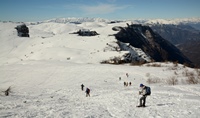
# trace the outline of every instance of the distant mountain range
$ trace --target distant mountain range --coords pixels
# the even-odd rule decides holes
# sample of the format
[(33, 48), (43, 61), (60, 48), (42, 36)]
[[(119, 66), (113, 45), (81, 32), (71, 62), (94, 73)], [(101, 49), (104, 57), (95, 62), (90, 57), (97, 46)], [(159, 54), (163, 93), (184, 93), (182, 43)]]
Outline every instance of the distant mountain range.
[[(200, 51), (200, 30), (198, 30), (198, 22), (195, 26), (195, 24), (181, 24), (177, 25), (171, 24), (155, 24), (151, 25), (151, 28), (165, 39), (169, 41), (173, 44), (177, 46), (183, 53), (185, 55), (197, 66), (195, 67), (200, 67), (200, 62), (199, 64), (200, 57), (199, 59)], [(196, 26), (196, 30), (195, 28)]]
[(97, 18), (75, 18), (71, 17), (73, 18), (57, 18), (44, 21), (41, 22), (49, 22), (64, 23), (73, 23), (77, 24), (85, 22), (109, 22), (111, 21), (107, 19)]
[(150, 25), (150, 26), (153, 30), (159, 34), (164, 38), (170, 41), (171, 42), (176, 45), (179, 44), (186, 42), (184, 41), (195, 40), (199, 40), (200, 42), (200, 31), (196, 29), (189, 25), (183, 24), (176, 25), (170, 24), (152, 24), (154, 25)]
[(177, 46), (183, 53), (185, 55), (194, 63), (196, 67), (200, 67), (200, 55), (199, 57), (200, 53), (200, 41), (198, 40), (199, 41), (195, 40), (197, 41), (193, 40), (189, 40), (191, 41), (187, 41)]
[[(131, 19), (123, 20), (112, 20), (100, 18), (75, 18), (71, 17), (73, 18), (57, 18), (44, 21), (41, 22), (48, 22), (65, 23), (77, 23), (77, 24), (85, 22), (103, 22), (110, 23), (121, 22), (125, 22), (129, 21), (133, 23), (134, 24), (140, 24), (153, 25), (158, 24), (156, 25), (161, 24), (159, 25), (163, 24), (168, 25), (166, 24), (171, 25), (169, 24), (174, 25), (187, 25), (191, 26), (196, 29), (200, 30), (200, 18), (191, 18), (175, 19), (137, 19), (129, 20)], [(40, 23), (39, 21), (38, 23)]]
[(92, 22), (104, 22), (108, 23), (113, 22), (123, 22), (130, 21), (134, 23), (132, 24), (149, 24), (147, 25), (156, 24), (175, 24), (173, 25), (183, 24), (196, 25), (194, 26), (198, 25), (199, 30), (200, 28), (200, 18), (192, 18), (176, 19), (134, 19), (118, 20), (112, 20), (100, 18), (87, 18), (89, 17), (83, 18), (76, 18), (70, 17), (72, 18), (58, 18), (42, 21), (38, 21), (37, 23), (45, 22), (49, 22), (64, 23), (75, 23)]

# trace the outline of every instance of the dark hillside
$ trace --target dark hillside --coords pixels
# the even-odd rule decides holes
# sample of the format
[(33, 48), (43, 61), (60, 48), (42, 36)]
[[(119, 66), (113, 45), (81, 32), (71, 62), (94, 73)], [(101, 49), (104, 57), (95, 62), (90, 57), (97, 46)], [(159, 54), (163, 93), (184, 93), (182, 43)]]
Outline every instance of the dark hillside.
[(188, 42), (184, 42), (184, 43), (177, 46), (183, 53), (184, 54), (196, 65), (196, 67), (200, 68), (200, 41), (186, 41)]
[(178, 25), (174, 25), (170, 24), (166, 25), (162, 24), (163, 25), (153, 25), (150, 27), (154, 30), (153, 31), (159, 34), (165, 39), (169, 41), (175, 45), (178, 44), (180, 44), (186, 41), (193, 40), (200, 40), (200, 31), (188, 25), (184, 25), (182, 24)]
[(153, 31), (149, 26), (144, 26), (136, 24), (132, 24), (134, 25), (128, 25), (128, 27), (122, 28), (121, 26), (121, 30), (116, 34), (115, 35), (116, 39), (123, 42), (128, 43), (133, 46), (139, 48), (140, 48), (147, 54), (151, 56), (154, 60), (159, 62), (168, 61), (174, 61), (172, 62), (178, 61), (178, 62), (183, 64), (186, 63), (190, 65), (192, 65), (192, 63), (187, 57), (182, 54), (180, 50), (171, 43), (163, 38), (158, 34)]

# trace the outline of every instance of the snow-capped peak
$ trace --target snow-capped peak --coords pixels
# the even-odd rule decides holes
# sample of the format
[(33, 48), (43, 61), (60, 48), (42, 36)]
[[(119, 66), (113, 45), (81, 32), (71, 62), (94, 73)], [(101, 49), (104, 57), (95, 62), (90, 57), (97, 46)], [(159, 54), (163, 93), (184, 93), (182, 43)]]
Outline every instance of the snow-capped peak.
[[(200, 18), (184, 18), (180, 19), (141, 19), (125, 20), (121, 20), (124, 21), (131, 21), (137, 24), (191, 24), (200, 23)], [(78, 18), (72, 17), (70, 18), (57, 18), (44, 21), (45, 22), (49, 22), (64, 23), (76, 23), (91, 22), (109, 22), (113, 20), (111, 20), (100, 18)]]
[(73, 17), (69, 18), (59, 18), (51, 19), (44, 22), (49, 22), (64, 23), (71, 23), (69, 22), (76, 23), (91, 22), (107, 22), (110, 20), (99, 18), (86, 18), (88, 17), (84, 18), (78, 18)]
[(144, 22), (144, 24), (176, 24), (174, 25), (181, 24), (188, 24), (193, 23), (191, 24), (196, 23), (200, 23), (200, 18), (184, 18), (182, 19), (149, 19)]

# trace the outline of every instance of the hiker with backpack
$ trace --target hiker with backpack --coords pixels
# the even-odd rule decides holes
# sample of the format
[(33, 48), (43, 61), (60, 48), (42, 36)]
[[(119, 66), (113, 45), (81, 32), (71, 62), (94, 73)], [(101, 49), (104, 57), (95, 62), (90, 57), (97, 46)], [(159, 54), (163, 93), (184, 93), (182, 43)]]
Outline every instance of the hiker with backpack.
[(151, 90), (150, 87), (148, 87), (142, 84), (140, 84), (141, 91), (139, 91), (139, 95), (143, 95), (142, 96), (140, 99), (140, 105), (136, 107), (145, 107), (146, 99), (147, 96), (151, 94)]
[(88, 97), (89, 96), (90, 98), (90, 89), (88, 88), (86, 88), (86, 97)]

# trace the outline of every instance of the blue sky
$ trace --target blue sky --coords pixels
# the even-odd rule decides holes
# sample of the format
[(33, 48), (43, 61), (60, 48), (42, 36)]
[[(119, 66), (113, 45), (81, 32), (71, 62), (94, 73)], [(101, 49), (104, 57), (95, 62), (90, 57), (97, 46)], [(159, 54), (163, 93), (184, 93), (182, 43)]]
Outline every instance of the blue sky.
[(176, 18), (200, 18), (200, 0), (0, 0), (0, 21), (39, 21), (46, 20), (54, 18), (79, 17), (89, 17), (93, 18), (96, 17), (110, 19), (137, 19), (142, 18), (140, 19), (159, 18), (169, 19)]

